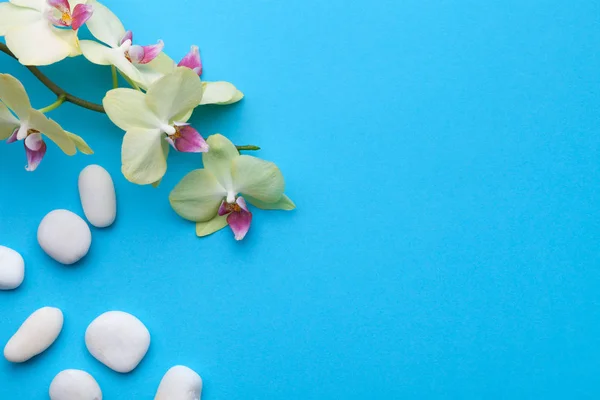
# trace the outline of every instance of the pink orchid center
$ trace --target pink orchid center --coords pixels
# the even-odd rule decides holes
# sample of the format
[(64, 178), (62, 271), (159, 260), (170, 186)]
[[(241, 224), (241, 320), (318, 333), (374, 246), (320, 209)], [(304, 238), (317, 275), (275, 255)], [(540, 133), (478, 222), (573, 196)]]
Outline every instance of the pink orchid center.
[(227, 215), (227, 222), (234, 234), (236, 240), (242, 240), (249, 231), (252, 219), (252, 214), (248, 209), (244, 198), (240, 196), (232, 202), (229, 201), (229, 194), (228, 199), (224, 200), (219, 208), (218, 213), (219, 216)]
[(78, 30), (81, 26), (87, 22), (93, 13), (93, 9), (91, 5), (81, 4), (76, 5), (72, 11), (71, 10), (68, 0), (47, 0), (47, 3), (50, 7), (46, 14), (49, 21), (54, 25), (60, 27), (69, 27), (74, 30)]
[(22, 139), (18, 139), (18, 134), (21, 129), (16, 129), (11, 136), (7, 139), (7, 143), (12, 143), (23, 139), (26, 155), (28, 165), (24, 168), (30, 172), (36, 170), (45, 155), (47, 147), (42, 137), (41, 133), (37, 130), (24, 127), (26, 129), (26, 136)]
[(167, 140), (173, 148), (180, 152), (193, 153), (199, 153), (208, 152), (209, 148), (209, 145), (198, 131), (188, 124), (177, 123), (173, 126), (166, 126), (162, 129), (167, 133)]
[(142, 64), (147, 64), (154, 60), (162, 51), (164, 47), (164, 42), (160, 39), (157, 44), (153, 45), (144, 46), (136, 45), (131, 45), (132, 35), (126, 34), (122, 41), (121, 46), (124, 50), (124, 54), (126, 59), (133, 64), (144, 65)]

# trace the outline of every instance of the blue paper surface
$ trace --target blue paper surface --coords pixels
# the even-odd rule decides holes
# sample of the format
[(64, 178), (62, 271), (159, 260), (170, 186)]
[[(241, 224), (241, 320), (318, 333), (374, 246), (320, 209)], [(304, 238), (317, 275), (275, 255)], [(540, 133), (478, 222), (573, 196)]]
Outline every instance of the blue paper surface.
[[(50, 380), (64, 368), (82, 368), (97, 378), (106, 400), (152, 399), (161, 377), (172, 365), (185, 364), (204, 378), (203, 399), (250, 400), (484, 398), (598, 398), (600, 361), (600, 227), (599, 222), (600, 142), (600, 3), (592, 1), (308, 0), (105, 1), (142, 45), (164, 39), (166, 52), (178, 61), (194, 43), (200, 46), (207, 80), (230, 80), (247, 95), (239, 105), (199, 109), (191, 121), (206, 136), (220, 131), (238, 144), (255, 144), (264, 148), (256, 155), (278, 163), (286, 178), (288, 194), (299, 208), (292, 213), (257, 211), (247, 240), (237, 244), (227, 229), (203, 240), (195, 237), (194, 225), (174, 215), (167, 194), (188, 171), (201, 167), (201, 156), (171, 153), (167, 175), (158, 189), (129, 184), (120, 173), (121, 132), (105, 116), (67, 104), (48, 115), (69, 130), (82, 135), (97, 152), (92, 156), (66, 157), (51, 143), (46, 158), (35, 173), (26, 173), (23, 145), (0, 143), (0, 243), (20, 251), (26, 260), (26, 282), (15, 292), (0, 292), (0, 345), (4, 344), (30, 312), (45, 305), (60, 307), (65, 315), (64, 331), (50, 350), (24, 365), (12, 365), (0, 358), (0, 399), (46, 399)], [(91, 253), (77, 266), (64, 267), (50, 260), (37, 245), (36, 229), (44, 214), (58, 207), (82, 213), (76, 186), (79, 171), (92, 162), (106, 167), (115, 179), (119, 211), (114, 227), (93, 231)], [(153, 335), (149, 353), (134, 373), (120, 376), (89, 356), (84, 343), (85, 328), (98, 315), (107, 310), (123, 310), (140, 317)], [(110, 70), (77, 58), (43, 70), (71, 92), (98, 103), (111, 84)], [(14, 61), (0, 54), (0, 72), (11, 73), (24, 83), (36, 108), (53, 102), (51, 93)]]

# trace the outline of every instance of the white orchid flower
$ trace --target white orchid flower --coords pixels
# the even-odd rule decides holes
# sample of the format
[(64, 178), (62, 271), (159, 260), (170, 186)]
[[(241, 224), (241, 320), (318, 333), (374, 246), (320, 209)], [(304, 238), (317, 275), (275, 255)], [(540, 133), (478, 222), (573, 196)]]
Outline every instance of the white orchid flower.
[(196, 74), (188, 68), (177, 68), (174, 72), (159, 79), (144, 93), (136, 90), (122, 88), (109, 91), (103, 101), (106, 112), (113, 123), (126, 132), (122, 146), (122, 172), (129, 181), (142, 185), (152, 184), (161, 180), (167, 170), (167, 158), (170, 144), (176, 151), (187, 152), (208, 152), (208, 145), (200, 134), (187, 123), (196, 105), (202, 100), (202, 85)]
[(86, 4), (86, 0), (12, 0), (0, 4), (0, 36), (5, 36), (6, 44), (23, 65), (48, 65), (60, 61), (69, 56), (75, 56), (80, 54), (77, 36), (77, 31), (91, 16), (93, 11), (91, 6)]
[(284, 193), (285, 182), (282, 173), (274, 163), (265, 161), (253, 156), (240, 155), (234, 144), (221, 134), (211, 135), (207, 140), (211, 151), (202, 155), (204, 168), (192, 171), (174, 188), (169, 197), (172, 208), (183, 218), (196, 222), (196, 232), (198, 236), (207, 236), (229, 225), (234, 234), (236, 240), (242, 240), (249, 230), (253, 218), (246, 202), (263, 209), (291, 210), (295, 208), (294, 204)]
[(146, 88), (156, 79), (157, 73), (147, 65), (157, 58), (165, 44), (161, 41), (154, 45), (142, 46), (133, 44), (133, 32), (125, 30), (124, 26), (117, 16), (105, 6), (95, 0), (87, 0), (94, 9), (94, 15), (87, 21), (87, 25), (93, 36), (104, 44), (88, 40), (81, 40), (80, 45), (81, 51), (86, 58), (93, 63), (101, 65), (112, 65), (119, 69), (122, 73), (137, 84)]
[(17, 79), (7, 74), (0, 74), (0, 140), (5, 140), (9, 143), (23, 141), (26, 153), (27, 162), (26, 171), (33, 171), (37, 168), (46, 153), (47, 147), (43, 139), (42, 134), (49, 138), (67, 155), (75, 155), (78, 149), (84, 154), (92, 154), (93, 152), (81, 137), (65, 131), (55, 122), (49, 119), (39, 111), (32, 108), (25, 89)]

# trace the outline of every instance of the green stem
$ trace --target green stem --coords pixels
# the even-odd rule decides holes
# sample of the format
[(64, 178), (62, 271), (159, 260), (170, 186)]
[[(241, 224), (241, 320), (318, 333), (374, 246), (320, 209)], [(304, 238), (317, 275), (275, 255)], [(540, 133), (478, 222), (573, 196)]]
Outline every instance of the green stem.
[(241, 146), (237, 146), (235, 147), (239, 150), (237, 151), (256, 151), (262, 149), (258, 146), (252, 145), (243, 145)]
[(113, 65), (111, 65), (112, 80), (113, 86), (114, 89), (118, 88), (118, 79), (117, 70), (115, 66)]
[(46, 113), (54, 110), (61, 106), (66, 100), (66, 98), (64, 95), (60, 95), (55, 102), (45, 107), (38, 110), (42, 113)]
[[(27, 69), (41, 82), (58, 97), (64, 96), (64, 102), (69, 102), (87, 109), (98, 112), (105, 113), (105, 111), (102, 105), (90, 102), (82, 99), (67, 92), (52, 81), (35, 66), (26, 66)], [(13, 58), (17, 59), (15, 55), (12, 53), (4, 43), (0, 43), (0, 51), (3, 52)]]

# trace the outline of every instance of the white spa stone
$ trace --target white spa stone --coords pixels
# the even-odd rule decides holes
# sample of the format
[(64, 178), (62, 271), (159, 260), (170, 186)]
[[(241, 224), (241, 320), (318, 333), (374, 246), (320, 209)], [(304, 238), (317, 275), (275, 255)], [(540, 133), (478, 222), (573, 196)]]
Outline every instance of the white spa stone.
[(7, 247), (0, 246), (0, 290), (10, 290), (15, 289), (20, 286), (24, 278), (24, 261), (21, 255), (17, 252)]
[(91, 245), (91, 232), (89, 227), (85, 221), (80, 217), (72, 212), (67, 210), (59, 209), (51, 212), (44, 217), (39, 226), (37, 235), (39, 244), (48, 255), (60, 263), (67, 265), (74, 264), (87, 254)]
[(113, 370), (122, 373), (127, 373), (136, 368), (146, 354), (150, 344), (150, 333), (141, 321), (132, 315), (121, 311), (110, 311), (99, 316), (88, 326), (85, 336), (85, 340), (87, 348), (93, 357)]
[(63, 324), (63, 314), (59, 308), (45, 307), (36, 311), (28, 317), (15, 334), (9, 340), (4, 349), (4, 355), (7, 360), (14, 363), (22, 363), (41, 353), (51, 346), (60, 334)]
[(94, 378), (88, 373), (81, 370), (70, 369), (63, 371), (56, 375), (51, 384), (49, 390), (49, 395), (51, 400), (102, 400), (102, 393), (100, 387)]
[(78, 184), (80, 197), (85, 215), (90, 224), (99, 228), (104, 228), (112, 225), (116, 217), (116, 213), (117, 209), (115, 189), (113, 181), (109, 173), (102, 167), (98, 165), (89, 165), (80, 172)]
[(201, 398), (202, 384), (202, 379), (196, 372), (189, 368), (184, 366), (174, 366), (165, 374), (161, 381), (154, 400), (198, 400)]

